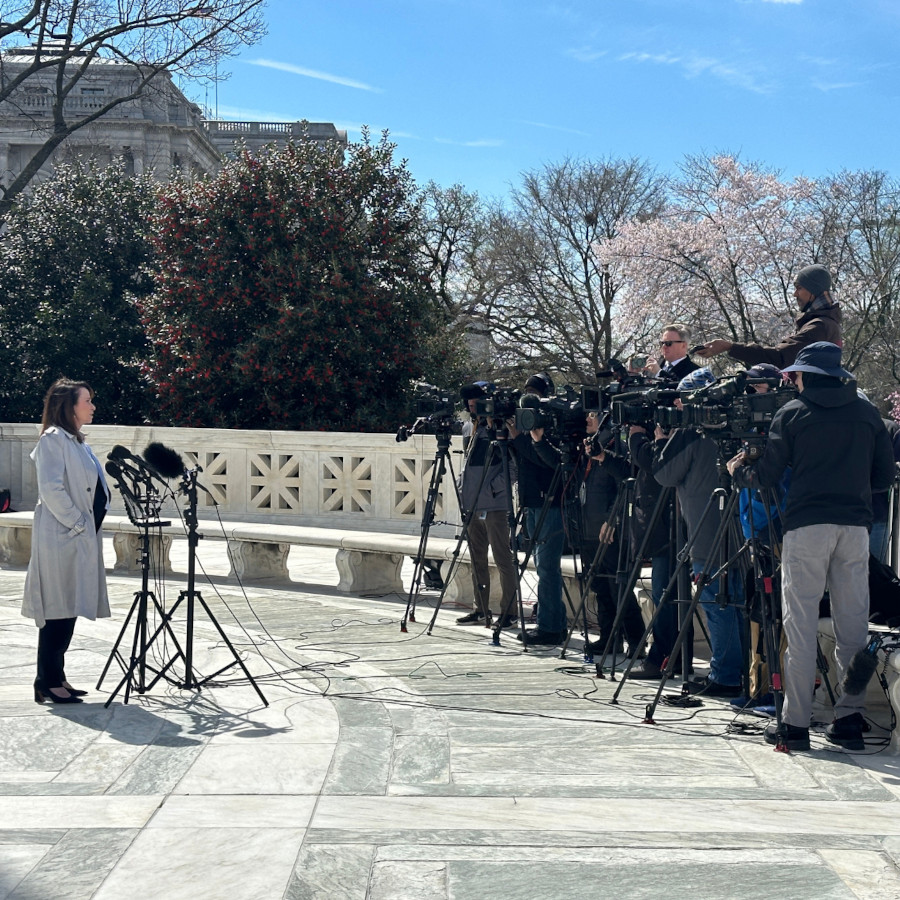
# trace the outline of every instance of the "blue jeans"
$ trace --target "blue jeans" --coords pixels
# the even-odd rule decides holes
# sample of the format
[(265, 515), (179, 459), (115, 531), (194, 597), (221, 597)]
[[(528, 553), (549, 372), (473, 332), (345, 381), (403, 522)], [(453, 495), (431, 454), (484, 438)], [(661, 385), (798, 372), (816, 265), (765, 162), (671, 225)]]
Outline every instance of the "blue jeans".
[[(718, 590), (718, 578), (705, 585), (700, 601), (705, 612), (711, 647), (710, 678), (717, 683), (732, 686), (740, 685), (743, 665), (741, 612), (736, 606), (729, 604), (723, 608), (715, 601)], [(731, 581), (732, 594), (736, 600), (743, 600), (739, 589), (739, 578), (735, 577)], [(705, 560), (692, 560), (692, 569), (695, 576), (704, 569)]]
[(540, 534), (536, 534), (536, 526), (542, 509), (529, 507), (526, 510), (526, 521), (529, 535), (533, 541), (535, 565), (538, 578), (538, 601), (537, 630), (557, 633), (567, 631), (567, 617), (562, 598), (562, 585), (561, 562), (564, 546), (564, 534), (561, 508), (553, 506), (548, 509), (542, 525)]
[(878, 559), (881, 563), (887, 563), (888, 559), (888, 525), (887, 521), (882, 521), (873, 523), (869, 537), (869, 552)]

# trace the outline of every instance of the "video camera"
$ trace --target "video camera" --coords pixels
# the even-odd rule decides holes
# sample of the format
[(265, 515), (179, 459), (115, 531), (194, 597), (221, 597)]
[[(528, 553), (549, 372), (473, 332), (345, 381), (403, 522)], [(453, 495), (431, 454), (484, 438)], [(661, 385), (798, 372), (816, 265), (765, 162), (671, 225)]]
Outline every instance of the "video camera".
[(423, 382), (415, 385), (414, 402), (416, 421), (410, 426), (400, 426), (396, 436), (396, 442), (404, 442), (411, 436), (417, 434), (461, 433), (461, 425), (456, 418), (458, 397), (454, 392)]
[[(798, 390), (791, 384), (785, 384), (778, 378), (747, 378), (746, 373), (740, 373), (682, 395), (683, 406), (679, 416), (672, 416), (672, 427), (693, 427), (736, 452), (737, 446), (761, 446), (764, 442), (773, 418), (780, 408), (798, 396)], [(756, 387), (763, 384), (769, 385), (768, 392), (757, 392)]]
[(518, 408), (518, 401), (521, 395), (520, 391), (506, 387), (496, 387), (491, 384), (488, 397), (475, 398), (475, 416), (493, 420), (502, 424), (505, 420), (514, 417)]
[(515, 410), (516, 428), (521, 432), (526, 432), (536, 429), (543, 429), (561, 441), (567, 443), (579, 443), (586, 435), (585, 419), (587, 413), (593, 411), (599, 412), (600, 394), (598, 388), (584, 387), (580, 394), (570, 385), (565, 385), (557, 395), (549, 398), (541, 398), (534, 394), (525, 394), (521, 397), (519, 408)]

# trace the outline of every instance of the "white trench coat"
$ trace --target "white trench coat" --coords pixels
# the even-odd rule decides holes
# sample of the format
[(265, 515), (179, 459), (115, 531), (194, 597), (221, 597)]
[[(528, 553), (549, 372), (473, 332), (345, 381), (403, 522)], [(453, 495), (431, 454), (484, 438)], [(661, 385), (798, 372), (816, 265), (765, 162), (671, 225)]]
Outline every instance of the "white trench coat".
[(48, 620), (81, 616), (92, 620), (110, 615), (102, 548), (102, 532), (95, 533), (93, 510), (94, 494), (99, 476), (108, 504), (109, 492), (102, 470), (88, 446), (63, 429), (51, 426), (41, 436), (31, 456), (36, 466), (39, 498), (34, 514), (31, 557), (26, 578), (22, 614), (33, 619), (39, 628)]

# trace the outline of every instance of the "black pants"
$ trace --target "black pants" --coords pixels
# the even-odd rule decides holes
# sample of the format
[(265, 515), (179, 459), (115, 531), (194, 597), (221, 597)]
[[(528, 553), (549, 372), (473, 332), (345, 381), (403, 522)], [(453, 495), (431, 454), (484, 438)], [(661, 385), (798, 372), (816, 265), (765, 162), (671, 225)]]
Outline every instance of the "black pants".
[[(603, 561), (592, 579), (591, 586), (595, 593), (597, 601), (597, 614), (601, 642), (606, 642), (617, 614), (618, 602), (618, 586), (615, 579), (618, 564), (619, 548), (617, 539), (607, 548)], [(620, 626), (630, 647), (636, 647), (646, 628), (633, 590), (626, 598), (623, 618)], [(582, 563), (586, 571), (590, 566), (599, 547), (599, 542), (583, 541), (581, 551)]]
[(44, 627), (39, 629), (36, 687), (44, 690), (61, 687), (66, 678), (64, 669), (65, 655), (71, 641), (75, 625), (76, 617), (63, 619), (47, 620)]

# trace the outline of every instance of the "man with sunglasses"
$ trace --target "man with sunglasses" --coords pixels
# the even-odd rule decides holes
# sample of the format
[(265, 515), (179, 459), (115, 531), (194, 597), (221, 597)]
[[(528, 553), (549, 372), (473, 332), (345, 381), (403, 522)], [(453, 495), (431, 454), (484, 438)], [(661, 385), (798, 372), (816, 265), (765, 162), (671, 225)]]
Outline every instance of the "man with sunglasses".
[(690, 328), (680, 323), (673, 323), (664, 328), (660, 343), (661, 363), (657, 374), (660, 379), (677, 384), (682, 378), (699, 368), (688, 356), (688, 345), (691, 335)]

